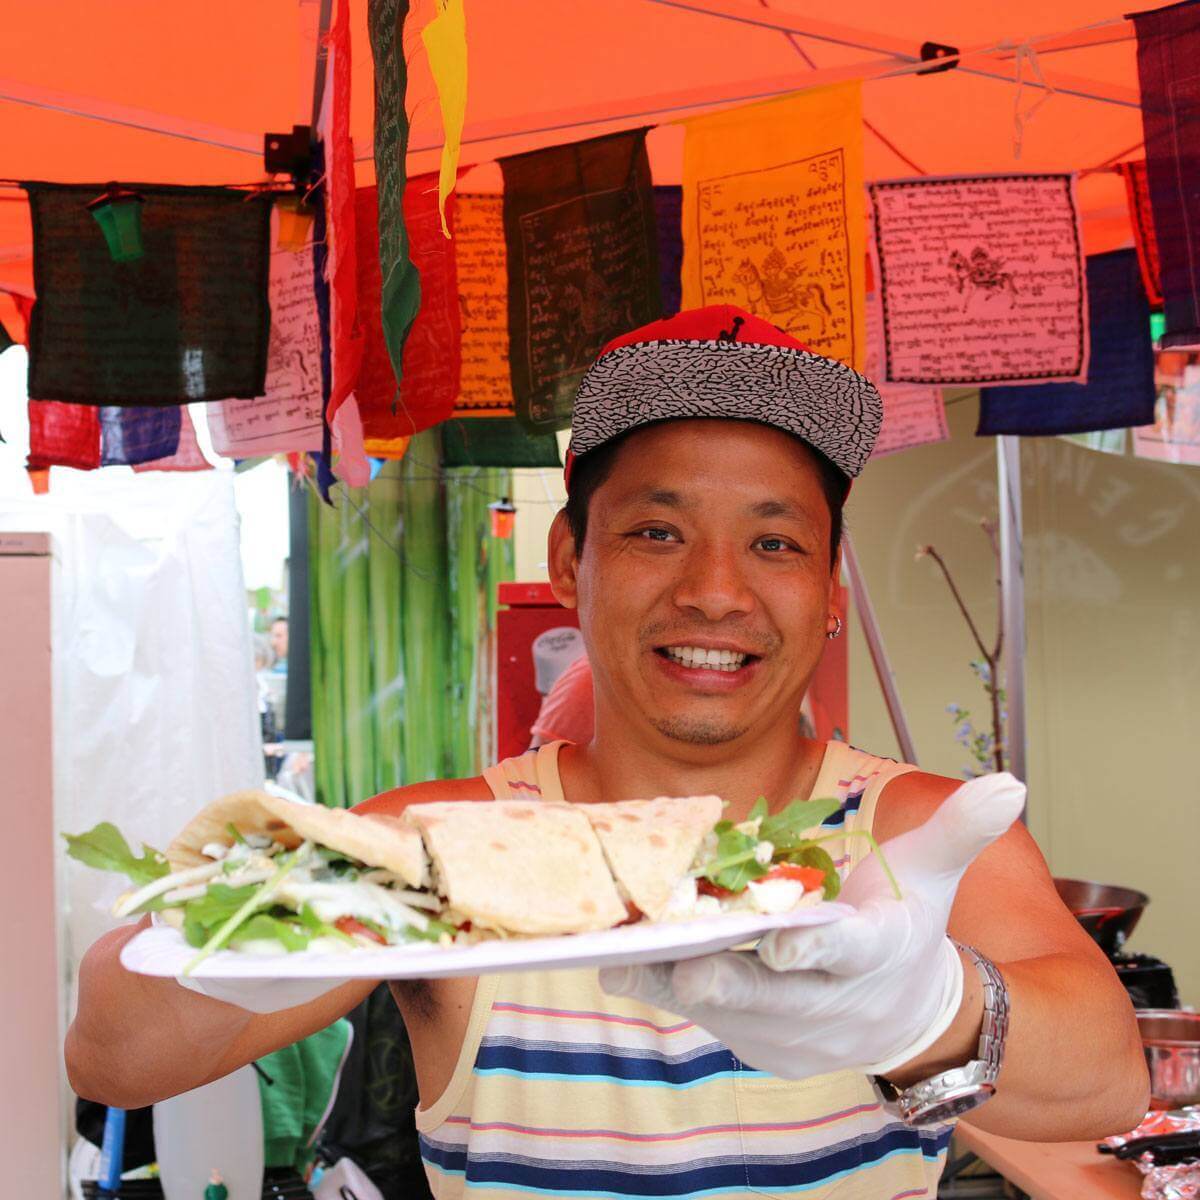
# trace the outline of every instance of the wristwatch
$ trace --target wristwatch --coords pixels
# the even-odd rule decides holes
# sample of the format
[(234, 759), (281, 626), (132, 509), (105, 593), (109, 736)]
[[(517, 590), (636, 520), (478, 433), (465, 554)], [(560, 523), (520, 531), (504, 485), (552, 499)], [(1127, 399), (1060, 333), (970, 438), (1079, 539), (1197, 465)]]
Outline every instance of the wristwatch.
[(954, 942), (973, 962), (981, 978), (983, 989), (983, 1022), (977, 1056), (963, 1066), (943, 1072), (900, 1090), (882, 1076), (872, 1076), (883, 1108), (909, 1125), (918, 1127), (946, 1122), (978, 1107), (994, 1094), (1003, 1055), (1009, 1020), (1009, 1002), (1007, 988), (1003, 978), (993, 963), (974, 948)]

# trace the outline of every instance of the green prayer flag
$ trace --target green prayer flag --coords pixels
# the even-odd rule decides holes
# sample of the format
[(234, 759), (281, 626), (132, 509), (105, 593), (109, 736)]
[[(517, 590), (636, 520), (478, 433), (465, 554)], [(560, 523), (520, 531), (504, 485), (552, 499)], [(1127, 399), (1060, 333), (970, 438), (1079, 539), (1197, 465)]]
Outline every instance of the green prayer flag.
[(507, 467), (512, 468), (561, 467), (557, 441), (553, 433), (541, 434), (528, 432), (516, 419), (487, 417), (449, 420), (441, 424), (443, 465), (447, 467)]
[(379, 254), (382, 279), (381, 316), (384, 335), (397, 384), (401, 380), (403, 347), (420, 306), (420, 277), (411, 260), (402, 204), (406, 181), (406, 159), (409, 129), (405, 105), (407, 73), (402, 37), (404, 22), (409, 12), (409, 0), (369, 0), (368, 17), (375, 81), (374, 150), (378, 196)]

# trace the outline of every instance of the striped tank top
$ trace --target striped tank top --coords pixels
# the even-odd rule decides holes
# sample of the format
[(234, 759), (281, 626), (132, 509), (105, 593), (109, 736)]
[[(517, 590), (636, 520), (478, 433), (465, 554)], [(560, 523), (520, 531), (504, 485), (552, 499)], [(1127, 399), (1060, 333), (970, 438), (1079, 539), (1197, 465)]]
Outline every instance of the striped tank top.
[[(953, 1126), (913, 1130), (882, 1112), (867, 1077), (846, 1071), (792, 1082), (745, 1066), (728, 1048), (691, 1022), (632, 999), (608, 996), (599, 986), (595, 969), (493, 975), (480, 977), (456, 1070), (440, 1099), (415, 1114), (421, 1152), (435, 1198), (453, 1200), (483, 1190), (498, 1199), (556, 1194), (583, 1197), (767, 1196), (799, 1193), (842, 1200), (903, 1200), (934, 1196)], [(913, 768), (829, 742), (812, 797), (838, 796), (842, 808), (825, 821), (828, 831), (870, 829), (879, 792), (889, 779)], [(490, 767), (484, 776), (496, 799), (564, 799), (557, 766), (558, 742)], [(869, 849), (861, 837), (827, 843), (843, 875)]]

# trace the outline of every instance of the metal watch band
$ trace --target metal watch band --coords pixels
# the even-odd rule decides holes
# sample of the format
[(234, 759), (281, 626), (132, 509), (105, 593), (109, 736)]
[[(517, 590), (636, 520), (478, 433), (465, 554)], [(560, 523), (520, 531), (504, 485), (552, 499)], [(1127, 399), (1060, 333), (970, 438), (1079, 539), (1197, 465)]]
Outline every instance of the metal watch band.
[(988, 1082), (994, 1083), (1000, 1071), (1008, 1031), (1010, 1010), (1007, 986), (998, 969), (989, 959), (973, 947), (950, 939), (954, 945), (972, 960), (979, 974), (983, 989), (983, 1018), (977, 1058), (986, 1065)]
[(969, 957), (976, 967), (983, 987), (983, 1016), (977, 1056), (962, 1066), (944, 1072), (900, 1090), (883, 1077), (874, 1077), (883, 1105), (910, 1125), (919, 1126), (944, 1122), (973, 1109), (994, 1094), (996, 1080), (1001, 1066), (1009, 1021), (1009, 1002), (1005, 981), (993, 963), (974, 948), (951, 940), (953, 945)]

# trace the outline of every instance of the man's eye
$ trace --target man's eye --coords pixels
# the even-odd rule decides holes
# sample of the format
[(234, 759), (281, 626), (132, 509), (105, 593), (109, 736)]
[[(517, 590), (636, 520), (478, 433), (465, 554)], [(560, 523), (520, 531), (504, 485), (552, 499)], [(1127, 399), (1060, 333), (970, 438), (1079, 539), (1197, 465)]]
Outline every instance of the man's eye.
[(658, 527), (653, 527), (638, 531), (636, 535), (644, 539), (659, 542), (665, 542), (670, 540), (674, 536), (670, 530)]
[(766, 551), (772, 553), (776, 553), (793, 549), (790, 543), (779, 537), (766, 537), (758, 540), (757, 545)]

